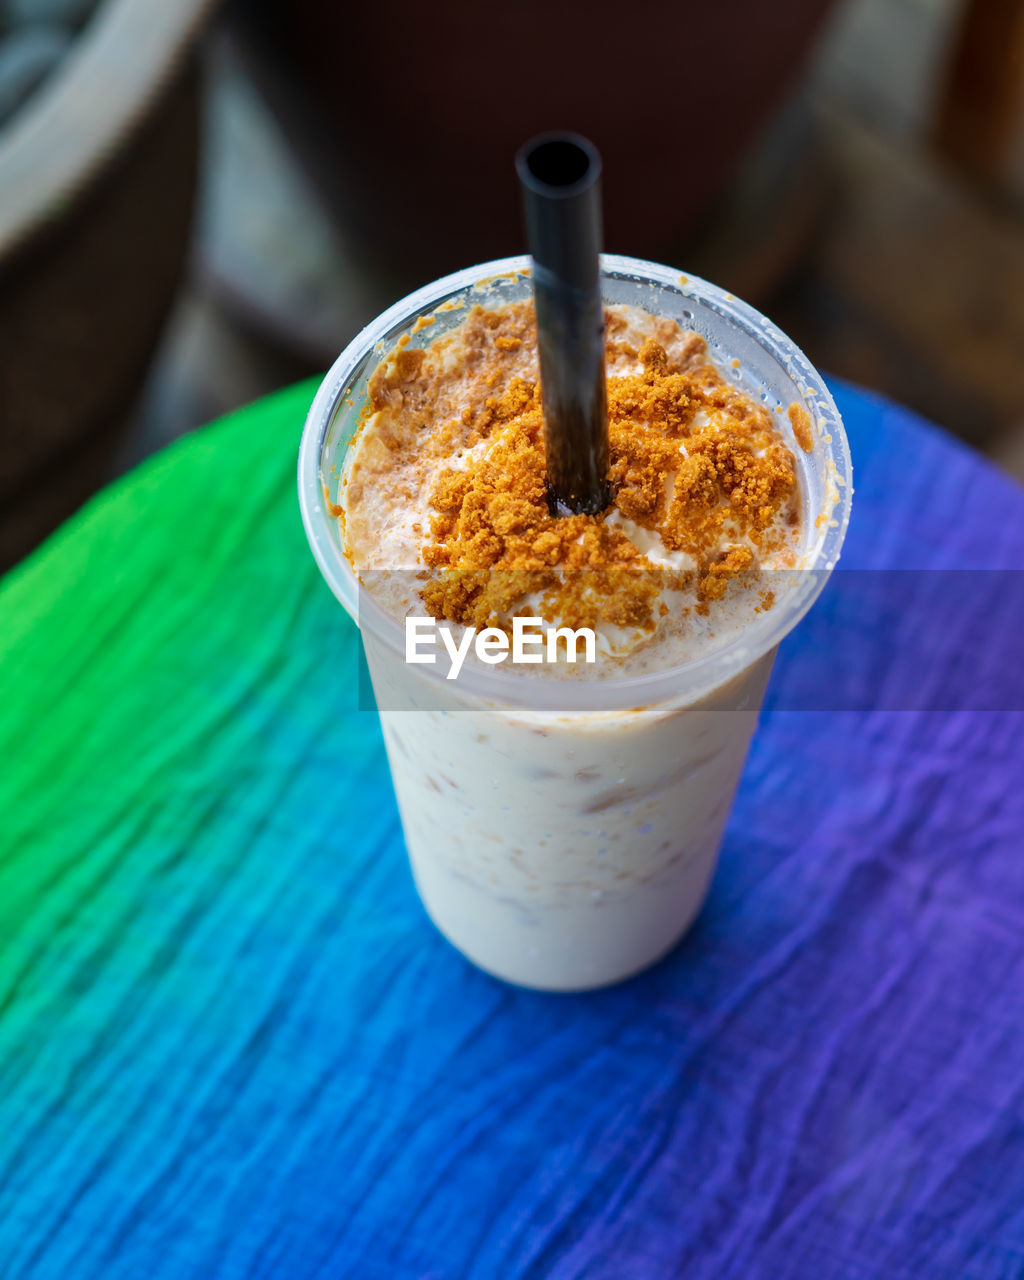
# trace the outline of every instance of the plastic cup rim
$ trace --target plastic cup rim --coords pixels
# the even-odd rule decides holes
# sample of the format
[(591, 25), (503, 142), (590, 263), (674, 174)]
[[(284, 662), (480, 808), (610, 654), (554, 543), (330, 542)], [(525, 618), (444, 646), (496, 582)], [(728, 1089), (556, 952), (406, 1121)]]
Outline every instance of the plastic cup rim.
[[(688, 272), (629, 256), (601, 254), (601, 276), (624, 277), (668, 288), (714, 311), (746, 333), (789, 372), (797, 386), (814, 392), (814, 415), (827, 429), (816, 437), (816, 448), (826, 447), (822, 435), (832, 436), (827, 446), (834, 466), (838, 496), (813, 561), (800, 571), (808, 574), (808, 586), (759, 616), (735, 636), (711, 652), (656, 671), (590, 680), (530, 679), (529, 675), (465, 666), (457, 682), (457, 691), (492, 703), (548, 713), (622, 710), (664, 703), (695, 701), (722, 686), (777, 646), (812, 607), (837, 562), (849, 522), (852, 493), (852, 469), (848, 442), (839, 412), (825, 382), (802, 351), (764, 315), (726, 291)], [(499, 277), (529, 274), (533, 265), (527, 255), (519, 255), (464, 268), (411, 292), (381, 313), (350, 341), (322, 380), (307, 415), (298, 456), (298, 495), (303, 524), (315, 560), (331, 590), (362, 631), (374, 635), (404, 661), (404, 626), (362, 590), (353, 569), (330, 539), (331, 521), (324, 499), (323, 448), (338, 405), (368, 355), (392, 330), (436, 309), (450, 297)], [(441, 666), (420, 667), (420, 674), (446, 684)]]

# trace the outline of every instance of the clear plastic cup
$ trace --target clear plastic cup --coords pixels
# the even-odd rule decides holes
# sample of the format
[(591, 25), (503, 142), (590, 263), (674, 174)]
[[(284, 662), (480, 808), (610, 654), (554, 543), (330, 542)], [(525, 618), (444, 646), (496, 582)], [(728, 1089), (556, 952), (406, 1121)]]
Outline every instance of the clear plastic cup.
[[(361, 588), (342, 551), (340, 528), (330, 512), (371, 373), (422, 315), (435, 321), (411, 335), (412, 344), (427, 345), (463, 321), (466, 305), (498, 306), (532, 296), (527, 257), (485, 263), (439, 280), (394, 305), (354, 339), (324, 379), (308, 415), (299, 456), (299, 499), (310, 546), (330, 587), (360, 628), (376, 698), (413, 873), (424, 907), (442, 933), (476, 965), (509, 982), (546, 990), (584, 990), (620, 981), (658, 960), (685, 934), (704, 901), (777, 646), (811, 606), (837, 561), (847, 526), (852, 492), (849, 450), (839, 415), (828, 390), (805, 356), (768, 319), (713, 285), (651, 262), (606, 254), (601, 261), (605, 303), (627, 303), (670, 318), (705, 337), (712, 360), (750, 396), (767, 401), (792, 449), (800, 479), (803, 537), (800, 560), (774, 605), (691, 661), (640, 675), (584, 680), (533, 679), (495, 667), (466, 667), (455, 684), (445, 680), (443, 667), (406, 664), (404, 627)], [(798, 447), (786, 411), (793, 403), (804, 406), (813, 425), (813, 450)]]

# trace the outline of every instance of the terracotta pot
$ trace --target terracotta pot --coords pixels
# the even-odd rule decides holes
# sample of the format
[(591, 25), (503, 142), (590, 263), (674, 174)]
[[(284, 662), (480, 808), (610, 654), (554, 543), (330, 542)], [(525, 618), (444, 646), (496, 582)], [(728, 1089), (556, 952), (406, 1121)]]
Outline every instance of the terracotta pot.
[(197, 171), (199, 82), (194, 41), (210, 0), (186, 0), (154, 9), (148, 0), (108, 0), (87, 26), (63, 64), (0, 135), (0, 389), (0, 568), (13, 563), (101, 484), (177, 288), (188, 245)]
[(233, 9), (290, 86), (292, 101), (281, 112), (309, 153), (311, 114), (322, 127), (322, 143), (310, 163), (351, 235), (398, 284), (415, 283), (465, 264), (521, 250), (523, 232), (511, 158), (521, 141), (541, 130), (570, 127), (594, 139), (604, 155), (606, 248), (653, 258), (679, 238), (722, 188), (741, 155), (793, 81), (831, 0), (731, 0), (719, 5), (528, 0), (502, 5), (395, 0), (387, 5), (340, 6), (323, 0), (248, 0)]

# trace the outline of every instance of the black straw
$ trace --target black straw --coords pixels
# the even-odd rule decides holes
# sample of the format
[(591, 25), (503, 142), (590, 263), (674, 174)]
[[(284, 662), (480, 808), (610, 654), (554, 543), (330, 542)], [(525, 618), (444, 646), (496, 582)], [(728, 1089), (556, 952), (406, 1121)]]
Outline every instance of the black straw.
[(526, 143), (517, 154), (516, 166), (522, 188), (528, 246), (533, 259), (533, 276), (550, 505), (554, 514), (599, 513), (607, 504), (608, 443), (603, 310), (600, 288), (599, 254), (601, 245), (600, 156), (593, 144), (577, 134), (544, 134)]

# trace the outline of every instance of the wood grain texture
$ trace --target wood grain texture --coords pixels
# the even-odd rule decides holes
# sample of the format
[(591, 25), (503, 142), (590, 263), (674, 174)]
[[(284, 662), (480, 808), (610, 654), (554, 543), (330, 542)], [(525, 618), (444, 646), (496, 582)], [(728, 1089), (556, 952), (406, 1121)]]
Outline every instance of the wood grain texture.
[[(470, 968), (429, 926), (411, 886), (375, 716), (355, 709), (356, 635), (313, 567), (296, 510), (293, 460), (312, 386), (305, 383), (182, 441), (100, 496), (0, 588), (0, 1275), (6, 1280), (178, 1277), (458, 1278), (801, 1280), (1020, 1277), (1024, 1253), (1024, 693), (1014, 681), (1013, 585), (1024, 559), (1024, 494), (982, 463), (886, 403), (840, 388), (859, 484), (844, 571), (783, 649), (707, 907), (691, 936), (652, 972), (605, 993), (557, 998), (511, 989)], [(985, 687), (1003, 685), (995, 710), (976, 710), (979, 643), (993, 650)], [(994, 583), (981, 625), (963, 581)], [(922, 710), (894, 709), (923, 686)]]

